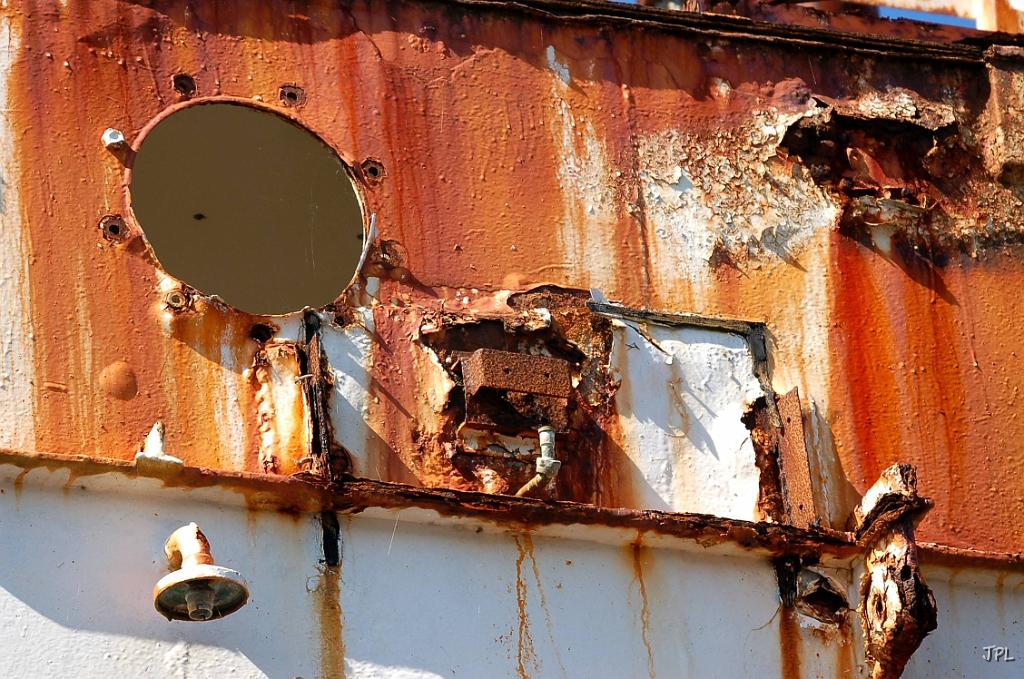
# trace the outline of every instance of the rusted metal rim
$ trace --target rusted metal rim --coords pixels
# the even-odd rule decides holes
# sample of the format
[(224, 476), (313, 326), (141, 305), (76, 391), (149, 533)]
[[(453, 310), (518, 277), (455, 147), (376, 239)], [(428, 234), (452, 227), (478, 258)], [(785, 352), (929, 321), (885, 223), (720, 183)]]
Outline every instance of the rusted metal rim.
[[(331, 511), (358, 513), (373, 508), (392, 510), (411, 508), (430, 510), (442, 516), (467, 518), (513, 530), (541, 529), (546, 526), (603, 526), (695, 541), (706, 547), (721, 544), (734, 544), (746, 550), (849, 558), (861, 553), (853, 533), (816, 527), (806, 528), (774, 523), (760, 523), (698, 514), (607, 508), (562, 501), (554, 502), (440, 488), (425, 488), (374, 480), (349, 478), (336, 485), (316, 483), (306, 475), (289, 476), (185, 467), (177, 477), (160, 480), (164, 488), (186, 488), (192, 490), (214, 487), (241, 496), (251, 509), (300, 513)], [(0, 449), (0, 465), (11, 465), (27, 472), (35, 469), (68, 470), (75, 479), (108, 474), (134, 478), (144, 476), (131, 461), (80, 455)], [(1024, 554), (983, 551), (921, 541), (918, 545), (923, 563), (946, 567), (1024, 571)]]
[(681, 11), (649, 6), (592, 0), (443, 0), (448, 4), (475, 9), (486, 9), (540, 16), (544, 18), (593, 25), (609, 24), (618, 29), (626, 26), (653, 29), (739, 41), (767, 43), (784, 43), (792, 47), (846, 52), (894, 58), (981, 65), (987, 60), (986, 48), (997, 43), (1018, 45), (1021, 38), (998, 33), (979, 32), (978, 36), (955, 43), (947, 43), (855, 33), (753, 20), (746, 17), (711, 13)]
[[(182, 281), (165, 269), (151, 244), (145, 236), (145, 230), (132, 207), (131, 188), (135, 158), (149, 134), (166, 119), (183, 110), (193, 107), (216, 104), (244, 106), (274, 115), (312, 135), (338, 157), (352, 186), (359, 204), (364, 239), (369, 237), (371, 217), (364, 191), (373, 189), (373, 183), (362, 177), (359, 171), (359, 162), (353, 159), (325, 134), (315, 127), (310, 125), (299, 115), (301, 107), (284, 108), (280, 105), (272, 105), (250, 98), (226, 95), (217, 95), (190, 99), (167, 106), (145, 124), (131, 142), (124, 162), (125, 166), (121, 189), (124, 218), (131, 228), (132, 238), (139, 238), (144, 245), (146, 255), (163, 274), (185, 287), (191, 288), (187, 281)], [(328, 305), (343, 304), (353, 286), (360, 278), (361, 270), (357, 267), (351, 279)], [(282, 314), (252, 314), (223, 301), (234, 312), (256, 317), (281, 318), (294, 316), (303, 313), (301, 309)]]

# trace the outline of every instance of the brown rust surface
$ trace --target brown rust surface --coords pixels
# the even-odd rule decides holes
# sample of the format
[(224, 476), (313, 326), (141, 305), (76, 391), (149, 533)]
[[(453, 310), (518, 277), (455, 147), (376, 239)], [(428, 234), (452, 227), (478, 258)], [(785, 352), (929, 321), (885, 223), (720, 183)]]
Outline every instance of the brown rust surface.
[(571, 381), (567, 362), (542, 356), (533, 356), (511, 352), (502, 352), (480, 348), (462, 360), (462, 368), (467, 394), (474, 395), (482, 388), (492, 388), (566, 398), (570, 395)]
[(780, 428), (773, 425), (766, 396), (756, 400), (742, 419), (749, 430), (759, 475), (758, 511), (761, 518), (778, 522), (788, 522), (788, 513), (783, 488), (780, 457)]
[(779, 462), (789, 522), (800, 527), (807, 527), (815, 524), (819, 519), (814, 500), (808, 456), (805, 440), (802, 410), (798, 390), (794, 389), (788, 393), (777, 398), (777, 402), (781, 427), (779, 450)]
[[(3, 10), (17, 44), (5, 101), (15, 160), (4, 186), (16, 194), (21, 227), (2, 242), (24, 250), (28, 261), (23, 328), (31, 328), (32, 423), (32, 449), (128, 459), (157, 418), (167, 424), (168, 450), (196, 467), (262, 472), (258, 406), (247, 370), (260, 346), (250, 329), (266, 322), (199, 297), (177, 313), (165, 307), (160, 273), (133, 223), (124, 242), (112, 242), (96, 225), (105, 214), (129, 215), (122, 160), (98, 143), (103, 128), (118, 127), (131, 139), (181, 98), (171, 78), (182, 71), (194, 76), (198, 96), (256, 98), (321, 135), (354, 168), (373, 158), (381, 178), (358, 175), (367, 211), (377, 214), (380, 238), (373, 271), (382, 278), (373, 303), (371, 439), (363, 452), (393, 481), (473, 489), (475, 482), (447, 464), (442, 445), (454, 431), (421, 397), (435, 364), (418, 339), (424, 309), (450, 311), (464, 302), (547, 284), (582, 291), (592, 287), (629, 306), (764, 320), (772, 337), (775, 375), (822, 408), (818, 425), (854, 486), (862, 490), (893, 460), (913, 462), (936, 509), (919, 529), (923, 539), (960, 548), (1018, 553), (1024, 545), (1015, 521), (1024, 505), (1024, 480), (1008, 471), (1024, 466), (1024, 421), (1015, 414), (1024, 371), (1015, 328), (1022, 313), (1021, 189), (1011, 166), (995, 173), (980, 150), (994, 138), (984, 37), (960, 42), (949, 31), (893, 29), (913, 41), (759, 24), (745, 18), (673, 13), (593, 3), (545, 2), (290, 3), (76, 0), (61, 4), (29, 0)], [(951, 113), (956, 122), (938, 129), (879, 113), (866, 122), (838, 113), (813, 146), (835, 149), (822, 171), (804, 150), (763, 141), (764, 127), (790, 128), (816, 100), (822, 109), (896, 87)], [(613, 414), (595, 406), (581, 419), (588, 435), (559, 475), (559, 496), (609, 505), (623, 502), (615, 468), (624, 462)], [(677, 185), (676, 167), (717, 199), (708, 228), (718, 245), (699, 271), (688, 269), (687, 245), (658, 222), (656, 192)], [(781, 229), (738, 235), (730, 227), (760, 214), (800, 214), (806, 202), (836, 207), (835, 223), (805, 225), (791, 244)], [(581, 394), (599, 404), (603, 377), (589, 367), (588, 328), (570, 324), (581, 349)], [(302, 107), (284, 107), (277, 92), (283, 83), (303, 87)], [(763, 204), (751, 202), (749, 186), (775, 186)], [(494, 518), (523, 516), (495, 503)]]
[[(548, 502), (505, 495), (417, 487), (385, 482), (350, 479), (332, 488), (307, 475), (284, 476), (229, 472), (185, 467), (178, 476), (160, 481), (164, 487), (189, 489), (216, 488), (242, 495), (249, 509), (274, 509), (288, 513), (320, 511), (330, 509), (352, 513), (371, 508), (397, 509), (409, 507), (431, 510), (444, 517), (464, 517), (517, 529), (558, 525), (603, 526), (628, 530), (638, 534), (649, 533), (695, 541), (705, 546), (728, 544), (772, 554), (818, 555), (825, 553), (847, 558), (858, 551), (851, 534), (819, 529), (803, 530), (790, 526), (725, 519), (708, 515), (617, 509), (604, 509), (573, 502)], [(125, 461), (40, 453), (29, 455), (0, 449), (0, 464), (10, 464), (28, 471), (35, 469), (66, 470), (75, 478), (109, 474), (121, 474), (135, 479), (134, 465)]]

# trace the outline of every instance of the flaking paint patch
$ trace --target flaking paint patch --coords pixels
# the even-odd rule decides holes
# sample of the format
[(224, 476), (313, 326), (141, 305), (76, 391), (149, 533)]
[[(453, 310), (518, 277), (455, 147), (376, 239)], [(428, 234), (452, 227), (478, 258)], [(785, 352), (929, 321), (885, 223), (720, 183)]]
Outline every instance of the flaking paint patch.
[(716, 127), (699, 131), (671, 130), (639, 137), (637, 144), (640, 177), (645, 215), (653, 234), (651, 271), (683, 271), (692, 282), (699, 283), (708, 277), (716, 248), (722, 248), (736, 259), (779, 259), (792, 262), (800, 247), (818, 230), (831, 228), (839, 214), (831, 199), (801, 168), (792, 166), (777, 155), (777, 149), (789, 126), (813, 109), (782, 114), (776, 108), (756, 111), (738, 127)]
[(10, 179), (18, 171), (19, 165), (14, 146), (15, 135), (11, 110), (8, 106), (8, 85), (12, 64), (18, 56), (21, 42), (10, 15), (0, 16), (0, 408), (4, 424), (0, 429), (0, 448), (31, 449), (35, 441), (33, 410), (33, 396), (34, 337), (30, 309), (29, 266), (31, 250), (21, 223), (17, 191), (7, 190), (15, 182)]
[(300, 470), (299, 459), (309, 454), (312, 449), (312, 428), (306, 393), (299, 382), (301, 371), (298, 349), (293, 342), (272, 340), (264, 346), (262, 359), (251, 369), (259, 437), (259, 471), (266, 473), (291, 474)]
[(601, 275), (608, 263), (614, 262), (617, 248), (614, 238), (618, 217), (615, 196), (615, 177), (608, 159), (604, 142), (599, 137), (592, 123), (574, 111), (571, 102), (552, 92), (557, 113), (551, 125), (555, 143), (560, 152), (558, 176), (563, 189), (562, 194), (564, 209), (561, 226), (558, 232), (565, 258), (574, 270), (587, 271), (585, 286), (600, 287), (605, 283)]
[[(240, 399), (238, 391), (231, 388), (230, 383), (221, 380), (215, 381), (211, 380), (210, 384), (216, 384), (220, 393), (215, 401), (216, 415), (219, 425), (217, 429), (221, 440), (220, 444), (221, 450), (225, 452), (228, 459), (221, 460), (221, 464), (231, 469), (252, 469), (256, 461), (254, 453), (247, 448), (247, 437), (248, 425), (253, 418), (251, 413), (246, 410), (246, 404)], [(220, 366), (233, 373), (241, 375), (249, 366), (248, 362), (244, 363), (239, 360), (241, 352), (236, 349), (246, 345), (248, 339), (247, 334), (242, 334), (237, 324), (228, 324), (221, 339)]]
[(546, 49), (546, 57), (548, 66), (556, 75), (561, 81), (567, 85), (571, 83), (571, 76), (569, 68), (560, 58), (557, 51), (553, 45), (549, 45)]

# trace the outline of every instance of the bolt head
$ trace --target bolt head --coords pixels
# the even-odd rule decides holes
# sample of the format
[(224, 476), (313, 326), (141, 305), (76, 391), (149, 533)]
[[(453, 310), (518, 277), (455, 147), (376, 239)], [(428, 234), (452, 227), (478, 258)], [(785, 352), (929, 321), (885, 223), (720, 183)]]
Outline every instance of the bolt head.
[(102, 135), (102, 142), (107, 149), (116, 149), (122, 147), (126, 144), (126, 140), (124, 134), (119, 130), (112, 128), (107, 128)]

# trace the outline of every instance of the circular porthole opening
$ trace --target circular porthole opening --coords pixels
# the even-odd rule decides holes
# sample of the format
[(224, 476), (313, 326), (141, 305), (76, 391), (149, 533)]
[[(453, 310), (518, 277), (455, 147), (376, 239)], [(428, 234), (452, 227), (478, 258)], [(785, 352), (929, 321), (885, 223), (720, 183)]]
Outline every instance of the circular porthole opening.
[(217, 102), (191, 106), (168, 115), (145, 136), (134, 162), (130, 187), (133, 214), (165, 271), (205, 294), (215, 294), (237, 309), (255, 314), (282, 314), (332, 303), (350, 282), (362, 253), (363, 219), (360, 203), (347, 167), (334, 151), (311, 132), (271, 112), (239, 104)]

